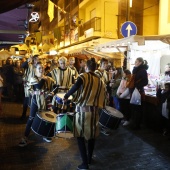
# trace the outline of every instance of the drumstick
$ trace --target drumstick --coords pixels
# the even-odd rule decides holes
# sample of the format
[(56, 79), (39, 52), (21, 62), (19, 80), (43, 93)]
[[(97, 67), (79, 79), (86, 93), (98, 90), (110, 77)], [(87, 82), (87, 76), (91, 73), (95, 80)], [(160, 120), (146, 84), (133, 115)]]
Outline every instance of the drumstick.
[(54, 92), (58, 87), (59, 89), (59, 85), (58, 85), (49, 93), (48, 94), (46, 98), (49, 96), (52, 96), (52, 94), (50, 93)]

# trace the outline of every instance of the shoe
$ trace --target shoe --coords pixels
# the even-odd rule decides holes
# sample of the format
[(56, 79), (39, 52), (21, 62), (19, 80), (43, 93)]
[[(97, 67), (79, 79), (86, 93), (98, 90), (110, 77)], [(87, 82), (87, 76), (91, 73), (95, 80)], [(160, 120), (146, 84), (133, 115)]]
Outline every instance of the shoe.
[(18, 145), (18, 146), (23, 147), (27, 146), (27, 144), (28, 144), (26, 139), (24, 138), (22, 138)]
[(123, 126), (126, 126), (130, 124), (130, 122), (129, 121), (125, 121), (123, 124)]
[(52, 141), (52, 139), (47, 137), (48, 138), (44, 137), (43, 136), (43, 140), (47, 142), (47, 143), (51, 143)]
[(87, 165), (82, 164), (78, 166), (77, 169), (78, 170), (88, 170), (89, 169), (88, 165)]
[(111, 134), (105, 129), (101, 129), (101, 131), (100, 132), (105, 135), (108, 136)]

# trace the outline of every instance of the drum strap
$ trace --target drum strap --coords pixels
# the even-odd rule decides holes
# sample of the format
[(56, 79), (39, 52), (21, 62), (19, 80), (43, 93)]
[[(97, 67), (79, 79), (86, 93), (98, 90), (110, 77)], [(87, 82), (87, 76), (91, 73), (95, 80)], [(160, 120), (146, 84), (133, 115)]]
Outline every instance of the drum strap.
[(76, 112), (93, 112), (93, 111), (98, 109), (98, 107), (94, 106), (81, 106), (83, 107), (79, 106), (76, 106)]

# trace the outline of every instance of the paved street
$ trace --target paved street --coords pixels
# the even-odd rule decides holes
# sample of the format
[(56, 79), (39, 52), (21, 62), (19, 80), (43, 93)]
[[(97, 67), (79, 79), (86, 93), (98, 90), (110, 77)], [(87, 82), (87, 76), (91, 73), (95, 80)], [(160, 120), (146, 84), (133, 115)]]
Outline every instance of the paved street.
[[(81, 159), (79, 153), (76, 141), (74, 138), (70, 139), (54, 138), (52, 143), (47, 143), (42, 140), (42, 137), (37, 136), (32, 131), (30, 138), (29, 145), (24, 148), (19, 148), (18, 143), (23, 135), (26, 122), (26, 120), (22, 121), (18, 118), (21, 116), (22, 108), (22, 104), (11, 102), (3, 102), (3, 114), (0, 120), (0, 170), (70, 170), (76, 170), (77, 165), (81, 164)], [(122, 127), (122, 124), (117, 130), (111, 131), (111, 136), (105, 136), (101, 133), (96, 142), (96, 146), (93, 157), (94, 161), (90, 168), (90, 169), (95, 170), (166, 170), (170, 169), (170, 138), (162, 136), (161, 132), (150, 129), (143, 127), (138, 131), (132, 131), (127, 128)]]

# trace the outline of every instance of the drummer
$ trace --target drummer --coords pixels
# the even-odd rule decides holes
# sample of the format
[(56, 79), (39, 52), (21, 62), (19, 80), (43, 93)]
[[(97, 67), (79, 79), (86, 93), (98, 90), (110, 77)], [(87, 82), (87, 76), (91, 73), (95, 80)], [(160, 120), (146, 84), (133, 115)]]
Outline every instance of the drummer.
[(68, 64), (69, 67), (72, 71), (73, 76), (72, 81), (73, 85), (74, 84), (78, 76), (78, 72), (76, 68), (74, 66), (75, 62), (75, 58), (74, 57), (70, 57), (69, 60), (69, 66)]
[(35, 67), (36, 65), (39, 61), (39, 55), (34, 55), (33, 57), (31, 56), (23, 63), (22, 63), (21, 67), (24, 68), (25, 72), (24, 73), (23, 80), (24, 88), (24, 92), (25, 96), (23, 104), (23, 111), (21, 116), (21, 120), (26, 118), (26, 114), (29, 103), (29, 98), (31, 98), (28, 88), (29, 88), (28, 83), (31, 77), (33, 77), (35, 74)]
[[(99, 133), (98, 125), (99, 119), (99, 113), (98, 115), (99, 108), (104, 108), (105, 106), (106, 90), (104, 82), (97, 76), (94, 72), (96, 68), (96, 63), (94, 58), (91, 58), (91, 59), (87, 61), (87, 66), (85, 67), (86, 71), (86, 73), (82, 73), (78, 78), (76, 82), (73, 86), (66, 94), (64, 97), (63, 101), (66, 102), (69, 96), (76, 92), (77, 94), (76, 96), (77, 100), (75, 101), (76, 105), (75, 123), (74, 132), (74, 136), (77, 137), (78, 145), (81, 155), (83, 163), (76, 168), (79, 170), (84, 169), (84, 170), (88, 169), (88, 164), (91, 164), (93, 151), (94, 150), (95, 140)], [(88, 147), (86, 151), (85, 139), (86, 140), (87, 140)]]
[[(107, 73), (108, 64), (108, 60), (104, 58), (103, 57), (100, 61), (100, 66), (96, 71), (95, 69), (95, 74), (97, 75), (103, 80), (107, 87), (109, 87), (109, 78), (110, 80), (109, 75), (108, 71)], [(107, 136), (110, 135), (109, 130), (103, 127), (101, 127), (101, 133), (102, 133)], [(108, 95), (107, 99), (108, 101), (109, 99), (109, 94), (107, 91), (107, 97)], [(106, 102), (108, 103), (110, 101)]]
[[(27, 140), (30, 133), (31, 127), (32, 124), (34, 119), (37, 112), (37, 111), (46, 110), (46, 96), (52, 89), (53, 85), (55, 82), (53, 79), (47, 76), (44, 76), (44, 68), (42, 63), (40, 62), (39, 61), (36, 65), (35, 70), (35, 76), (30, 79), (30, 90), (32, 94), (32, 101), (30, 109), (30, 115), (28, 120), (27, 123), (25, 131), (25, 135), (21, 140), (19, 144), (20, 147), (23, 147), (27, 145)], [(47, 142), (51, 142), (51, 138), (42, 138)]]
[[(67, 60), (67, 58), (63, 56), (58, 59), (59, 65), (59, 66), (51, 71), (48, 75), (49, 76), (53, 78), (56, 82), (56, 86), (57, 85), (59, 86), (58, 93), (63, 93), (67, 91), (67, 90), (71, 88), (72, 84), (72, 74), (73, 76), (72, 70), (68, 67), (66, 66)], [(57, 113), (61, 112), (62, 105), (57, 103), (56, 101), (56, 97), (58, 96), (54, 96), (52, 102), (52, 107), (54, 112)], [(67, 106), (64, 106), (64, 110), (67, 110)]]

